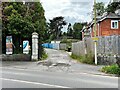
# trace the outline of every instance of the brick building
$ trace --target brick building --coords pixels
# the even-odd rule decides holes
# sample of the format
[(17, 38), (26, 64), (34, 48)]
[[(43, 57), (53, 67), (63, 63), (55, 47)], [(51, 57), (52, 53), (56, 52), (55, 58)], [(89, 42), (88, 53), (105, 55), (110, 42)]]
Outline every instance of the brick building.
[[(105, 14), (101, 17), (97, 17), (96, 31), (96, 35), (99, 36), (107, 36), (116, 35), (120, 35), (120, 15), (113, 13), (107, 13)], [(82, 32), (82, 36), (83, 38), (86, 37), (94, 37), (94, 24), (92, 21), (90, 24), (83, 28)]]

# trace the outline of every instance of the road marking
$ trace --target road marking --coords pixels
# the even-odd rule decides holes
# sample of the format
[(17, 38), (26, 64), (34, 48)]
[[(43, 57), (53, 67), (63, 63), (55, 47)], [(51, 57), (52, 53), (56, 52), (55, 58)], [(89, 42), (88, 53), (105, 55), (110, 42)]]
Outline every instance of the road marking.
[(23, 83), (32, 84), (37, 85), (41, 85), (53, 87), (60, 88), (71, 88), (69, 87), (62, 86), (56, 85), (48, 84), (36, 82), (26, 81), (13, 79), (1, 78), (0, 79), (7, 81), (10, 81)]

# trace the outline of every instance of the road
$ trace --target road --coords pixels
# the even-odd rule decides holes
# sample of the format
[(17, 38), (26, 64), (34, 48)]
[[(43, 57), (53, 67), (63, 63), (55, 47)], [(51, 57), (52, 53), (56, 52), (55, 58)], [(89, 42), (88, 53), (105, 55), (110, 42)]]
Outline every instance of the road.
[(2, 74), (2, 78), (0, 78), (2, 81), (2, 87), (5, 88), (87, 88), (85, 87), (90, 88), (117, 88), (118, 86), (118, 78), (116, 77), (105, 76), (97, 75), (88, 74), (82, 73), (76, 74), (61, 72), (51, 72), (35, 70), (18, 69), (8, 68), (3, 68)]
[[(117, 77), (109, 76), (99, 75), (100, 73), (100, 72), (95, 70), (99, 69), (95, 66), (81, 64), (77, 63), (74, 61), (70, 61), (71, 59), (67, 56), (66, 52), (62, 51), (52, 50), (47, 50), (48, 55), (49, 53), (49, 57), (48, 59), (55, 62), (70, 62), (72, 66), (71, 65), (73, 71), (69, 71), (67, 72), (58, 70), (58, 69), (47, 70), (45, 67), (41, 66), (37, 66), (36, 63), (37, 62), (3, 62), (3, 64), (0, 68), (1, 70), (2, 68), (2, 73), (1, 71), (2, 77), (0, 78), (2, 81), (2, 87), (5, 88), (118, 88), (118, 79)], [(90, 73), (90, 71), (91, 68), (92, 70), (94, 72)], [(81, 66), (85, 68), (84, 69), (82, 68), (81, 67)], [(74, 71), (76, 70), (73, 69), (77, 69), (79, 70)], [(95, 74), (95, 73), (99, 73), (99, 74)], [(79, 69), (77, 68), (81, 68)]]

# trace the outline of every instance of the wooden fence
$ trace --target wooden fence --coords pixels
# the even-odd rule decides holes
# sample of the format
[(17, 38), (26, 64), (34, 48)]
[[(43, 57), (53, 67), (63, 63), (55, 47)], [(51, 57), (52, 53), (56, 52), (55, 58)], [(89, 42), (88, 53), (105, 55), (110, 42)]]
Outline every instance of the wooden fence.
[[(98, 61), (99, 60), (98, 62), (101, 64), (112, 64), (116, 62), (117, 61), (115, 56), (118, 55), (116, 56), (120, 56), (120, 34), (119, 36), (115, 36), (116, 35), (112, 36), (108, 36), (102, 37), (98, 37), (97, 46)], [(91, 53), (94, 54), (94, 40), (93, 42), (92, 38), (84, 38), (84, 40), (79, 42), (73, 43), (72, 44), (72, 53), (78, 56), (79, 56)]]
[(83, 39), (85, 40), (74, 43), (72, 43), (72, 53), (79, 56), (84, 55), (90, 53), (94, 53), (94, 41), (90, 38), (85, 38)]
[(120, 55), (120, 36), (108, 36), (104, 37), (99, 37), (97, 49), (98, 54), (105, 55), (110, 55), (108, 56), (116, 55)]

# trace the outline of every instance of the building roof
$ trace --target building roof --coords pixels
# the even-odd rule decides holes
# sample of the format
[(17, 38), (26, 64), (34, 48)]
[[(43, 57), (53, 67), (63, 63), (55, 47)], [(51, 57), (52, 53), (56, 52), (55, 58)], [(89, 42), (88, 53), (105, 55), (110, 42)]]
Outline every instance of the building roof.
[[(104, 21), (106, 19), (120, 19), (120, 15), (118, 15), (114, 13), (104, 13), (102, 17), (101, 15), (101, 18), (97, 18), (97, 23)], [(94, 24), (94, 20), (93, 20), (90, 25), (89, 27), (90, 27)]]
[[(104, 13), (103, 16), (100, 17), (99, 15), (96, 19), (97, 21), (97, 23), (104, 21), (106, 19), (120, 19), (120, 15), (118, 15), (115, 13)], [(93, 18), (92, 22), (85, 27), (83, 28), (81, 32), (83, 32), (87, 29), (91, 27), (94, 23), (94, 19)]]
[(100, 22), (106, 19), (120, 19), (120, 15), (118, 15), (114, 13), (108, 13), (104, 15), (96, 22)]

